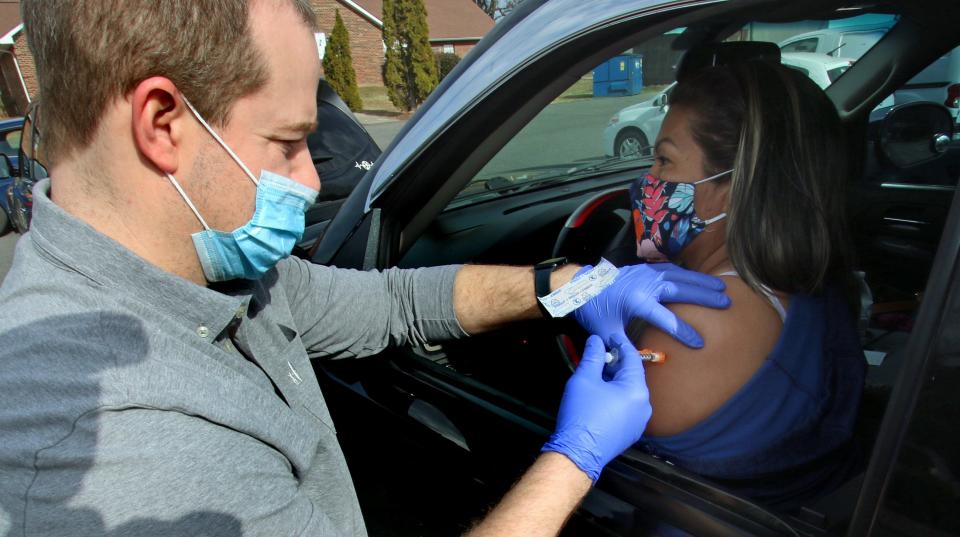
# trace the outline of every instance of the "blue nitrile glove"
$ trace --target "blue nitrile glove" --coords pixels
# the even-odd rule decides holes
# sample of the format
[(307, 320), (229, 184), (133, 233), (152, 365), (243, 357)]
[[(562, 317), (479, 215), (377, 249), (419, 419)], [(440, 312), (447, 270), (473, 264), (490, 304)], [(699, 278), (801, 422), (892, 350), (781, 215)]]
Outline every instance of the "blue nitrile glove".
[(587, 474), (595, 483), (606, 464), (640, 439), (652, 414), (643, 363), (633, 346), (625, 337), (615, 336), (614, 341), (619, 353), (621, 365), (610, 382), (602, 378), (605, 361), (605, 346), (598, 336), (593, 335), (588, 338), (580, 364), (566, 384), (557, 419), (557, 428), (541, 451), (555, 451), (563, 454)]
[[(625, 336), (625, 328), (636, 317), (648, 322), (691, 348), (703, 348), (703, 340), (693, 328), (660, 303), (688, 303), (714, 308), (727, 308), (731, 301), (723, 292), (725, 284), (718, 278), (681, 268), (669, 263), (632, 265), (620, 267), (616, 280), (595, 297), (572, 313), (577, 320), (589, 333), (599, 335), (608, 346), (613, 346), (611, 338), (615, 335)], [(593, 267), (588, 265), (579, 270), (574, 278)]]

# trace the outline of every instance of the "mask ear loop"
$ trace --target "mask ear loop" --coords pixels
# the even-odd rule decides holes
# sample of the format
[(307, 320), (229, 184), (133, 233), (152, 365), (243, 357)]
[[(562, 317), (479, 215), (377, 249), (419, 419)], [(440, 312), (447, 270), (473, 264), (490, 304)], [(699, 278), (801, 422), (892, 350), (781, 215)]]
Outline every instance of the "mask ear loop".
[(181, 187), (178, 182), (172, 174), (166, 173), (167, 178), (171, 182), (182, 198), (195, 215), (205, 229), (209, 231), (211, 229), (200, 214), (192, 202)]
[(703, 179), (693, 182), (694, 185), (710, 181), (724, 175), (732, 173), (733, 169), (728, 170)]
[(184, 103), (194, 116), (208, 132), (221, 146), (241, 168), (256, 186), (259, 186), (259, 182), (248, 168), (233, 151), (200, 115), (186, 97), (182, 95), (181, 96)]
[[(693, 184), (695, 185), (713, 180), (717, 178), (733, 172), (733, 168), (729, 170), (725, 171), (703, 179), (694, 182)], [(703, 222), (703, 226), (705, 227), (727, 216), (727, 212), (725, 212), (706, 220), (700, 220)]]

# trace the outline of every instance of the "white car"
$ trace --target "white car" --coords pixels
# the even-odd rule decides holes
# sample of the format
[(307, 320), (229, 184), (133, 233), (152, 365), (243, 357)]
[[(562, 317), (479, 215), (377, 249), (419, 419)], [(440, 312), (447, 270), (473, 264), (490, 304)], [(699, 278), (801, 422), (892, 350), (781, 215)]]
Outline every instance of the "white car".
[(660, 129), (664, 117), (669, 107), (669, 96), (675, 86), (675, 81), (653, 98), (624, 108), (612, 116), (604, 131), (603, 142), (605, 153), (609, 156), (623, 157), (646, 156), (652, 155), (652, 145)]
[[(651, 99), (623, 108), (611, 117), (603, 135), (603, 147), (607, 156), (628, 158), (652, 156), (653, 145), (669, 107), (669, 97), (677, 83), (675, 81)], [(782, 53), (781, 63), (802, 72), (812, 79), (819, 87), (826, 88), (853, 64), (854, 60), (833, 57), (825, 54), (801, 52), (803, 53)]]
[[(882, 104), (889, 105), (921, 101), (928, 101), (943, 104), (955, 118), (959, 118), (960, 108), (960, 47), (956, 47), (918, 73), (906, 84), (899, 89)], [(835, 56), (842, 55), (855, 61), (879, 41), (894, 23), (892, 19), (887, 23), (834, 28), (827, 28), (795, 35), (779, 43), (783, 56), (794, 53), (811, 52)]]
[(781, 64), (799, 71), (806, 75), (822, 89), (826, 89), (856, 61), (852, 59), (834, 57), (826, 54), (810, 52), (782, 52), (781, 57)]

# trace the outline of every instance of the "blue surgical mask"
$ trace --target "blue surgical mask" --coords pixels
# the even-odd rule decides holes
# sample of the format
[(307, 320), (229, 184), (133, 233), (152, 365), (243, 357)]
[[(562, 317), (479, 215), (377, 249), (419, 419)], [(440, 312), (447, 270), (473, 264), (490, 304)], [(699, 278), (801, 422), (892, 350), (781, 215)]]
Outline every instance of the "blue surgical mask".
[(184, 102), (195, 117), (240, 167), (256, 187), (256, 209), (250, 221), (232, 232), (224, 232), (211, 229), (179, 184), (175, 177), (168, 173), (167, 177), (199, 220), (205, 231), (192, 234), (192, 238), (206, 279), (211, 282), (239, 279), (259, 279), (282, 259), (290, 254), (294, 246), (303, 236), (305, 211), (316, 199), (318, 192), (291, 179), (265, 170), (261, 171), (259, 180), (255, 178), (249, 169), (207, 123), (184, 96)]

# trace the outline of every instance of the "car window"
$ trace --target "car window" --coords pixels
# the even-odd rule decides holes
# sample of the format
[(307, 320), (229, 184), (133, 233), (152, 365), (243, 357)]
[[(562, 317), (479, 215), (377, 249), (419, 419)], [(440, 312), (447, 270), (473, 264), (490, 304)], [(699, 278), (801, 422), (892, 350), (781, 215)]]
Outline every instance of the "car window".
[(817, 46), (819, 39), (815, 37), (813, 38), (809, 38), (796, 41), (786, 45), (780, 49), (784, 52), (816, 52)]
[(13, 157), (17, 156), (17, 152), (20, 145), (21, 130), (17, 129), (18, 130), (9, 131), (3, 134), (0, 138), (0, 153)]
[(788, 65), (786, 66), (797, 71), (807, 76), (810, 76), (810, 72), (808, 70), (798, 66)]
[(683, 54), (672, 46), (683, 30), (678, 29), (637, 44), (599, 63), (548, 105), (481, 169), (449, 206), (453, 208), (558, 181), (574, 180), (603, 171), (616, 171), (649, 165), (652, 154), (651, 148), (668, 107), (669, 94), (673, 87), (676, 67)]
[(831, 69), (826, 72), (831, 83), (835, 82), (841, 75), (849, 69), (850, 65), (847, 65)]
[[(555, 183), (575, 180), (605, 172), (610, 173), (648, 166), (651, 162), (653, 145), (669, 106), (669, 96), (684, 52), (673, 45), (685, 29), (678, 28), (641, 42), (606, 59), (584, 74), (548, 105), (483, 166), (447, 207), (453, 209)], [(878, 19), (859, 17), (837, 21), (805, 21), (801, 23), (748, 23), (728, 37), (727, 41), (762, 41), (779, 44), (816, 29), (839, 40), (846, 26), (862, 27), (864, 21), (883, 27), (870, 35), (882, 35), (893, 22), (892, 16)], [(822, 88), (826, 88), (854, 62), (815, 51), (818, 46), (830, 45), (819, 36), (782, 46), (782, 52), (795, 52), (784, 63), (808, 76)]]
[(956, 426), (960, 413), (960, 400), (956, 396), (956, 390), (960, 383), (960, 368), (957, 361), (959, 337), (956, 321), (960, 312), (960, 306), (955, 291), (946, 309), (939, 341), (912, 414), (909, 418), (909, 428), (895, 463), (878, 520), (879, 525), (887, 535), (955, 535), (960, 533), (960, 489), (957, 478), (960, 467), (960, 434)]

